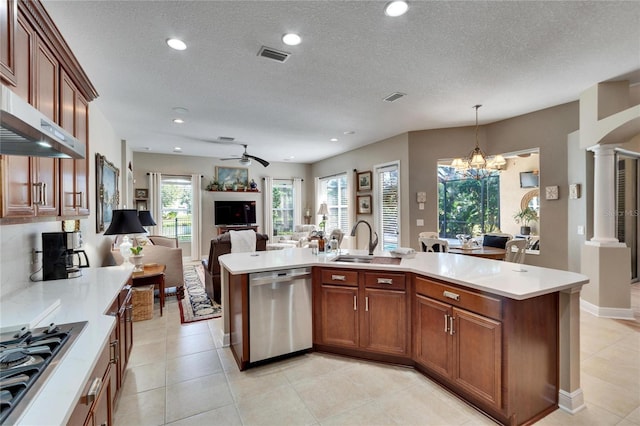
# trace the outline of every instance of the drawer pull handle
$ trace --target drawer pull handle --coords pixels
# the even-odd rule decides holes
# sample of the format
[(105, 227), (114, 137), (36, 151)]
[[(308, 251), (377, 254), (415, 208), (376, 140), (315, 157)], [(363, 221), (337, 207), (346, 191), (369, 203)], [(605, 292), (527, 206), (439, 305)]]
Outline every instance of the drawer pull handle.
[(346, 276), (342, 275), (331, 275), (331, 279), (337, 281), (346, 281)]
[(443, 296), (454, 300), (458, 301), (460, 300), (460, 296), (458, 294), (448, 291), (445, 290), (443, 293)]
[(354, 311), (357, 311), (357, 296), (354, 295), (353, 297), (353, 301)]
[(93, 381), (91, 385), (85, 398), (86, 400), (86, 405), (90, 405), (94, 402), (98, 395), (101, 389), (102, 385), (102, 378), (98, 377), (93, 380)]
[(391, 278), (377, 278), (377, 283), (380, 284), (393, 284), (393, 279)]

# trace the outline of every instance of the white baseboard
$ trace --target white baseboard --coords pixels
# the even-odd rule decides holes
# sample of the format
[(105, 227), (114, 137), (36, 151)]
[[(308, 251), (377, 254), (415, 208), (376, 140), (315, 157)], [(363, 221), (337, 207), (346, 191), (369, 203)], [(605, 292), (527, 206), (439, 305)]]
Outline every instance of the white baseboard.
[(570, 393), (563, 390), (559, 390), (558, 397), (558, 402), (559, 408), (571, 414), (574, 414), (586, 408), (584, 401), (584, 396), (583, 392), (581, 388), (577, 389), (577, 390)]
[(600, 317), (616, 319), (621, 319), (634, 320), (634, 313), (632, 309), (628, 308), (615, 308), (601, 307), (593, 304), (581, 298), (580, 301), (580, 308), (593, 315)]
[(229, 347), (230, 345), (230, 333), (223, 333), (222, 338), (222, 346), (225, 347)]

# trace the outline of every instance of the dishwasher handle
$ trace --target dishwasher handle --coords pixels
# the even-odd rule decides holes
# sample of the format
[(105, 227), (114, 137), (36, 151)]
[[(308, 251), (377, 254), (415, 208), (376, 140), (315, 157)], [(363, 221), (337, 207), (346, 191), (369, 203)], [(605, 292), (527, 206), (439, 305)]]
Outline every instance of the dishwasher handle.
[(303, 272), (301, 273), (297, 273), (277, 275), (275, 274), (267, 276), (254, 277), (250, 277), (250, 285), (252, 286), (269, 284), (276, 283), (289, 282), (298, 280), (303, 279), (310, 279), (312, 275), (310, 272)]

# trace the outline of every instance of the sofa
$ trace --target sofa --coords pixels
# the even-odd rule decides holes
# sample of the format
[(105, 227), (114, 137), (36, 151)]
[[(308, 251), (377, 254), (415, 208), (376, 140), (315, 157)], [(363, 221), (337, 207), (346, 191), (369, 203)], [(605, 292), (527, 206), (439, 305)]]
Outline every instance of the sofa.
[[(166, 266), (165, 275), (165, 289), (167, 289), (175, 287), (179, 297), (182, 297), (184, 282), (182, 249), (178, 247), (178, 243), (176, 238), (172, 238), (152, 235), (153, 236), (138, 236), (131, 239), (134, 246), (142, 245), (143, 249), (141, 253), (144, 257), (144, 264), (153, 263), (163, 264)], [(116, 248), (111, 250), (111, 258), (109, 264), (116, 265), (121, 265), (124, 261), (119, 249)]]
[[(205, 282), (205, 290), (208, 296), (217, 303), (221, 304), (221, 290), (220, 265), (218, 261), (218, 257), (225, 254), (231, 253), (231, 239), (230, 234), (228, 232), (211, 239), (210, 250), (208, 258), (202, 260), (202, 264), (204, 268)], [(265, 251), (268, 239), (267, 234), (256, 233), (256, 251)]]
[(316, 225), (310, 224), (305, 225), (295, 225), (294, 228), (293, 233), (289, 235), (283, 235), (276, 241), (274, 237), (274, 242), (281, 244), (287, 244), (293, 247), (307, 247), (311, 237), (317, 232)]

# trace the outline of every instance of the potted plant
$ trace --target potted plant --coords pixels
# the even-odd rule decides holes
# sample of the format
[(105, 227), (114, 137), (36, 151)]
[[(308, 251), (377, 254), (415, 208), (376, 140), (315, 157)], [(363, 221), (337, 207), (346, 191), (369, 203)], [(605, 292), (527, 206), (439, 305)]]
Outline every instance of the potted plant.
[(134, 272), (139, 272), (143, 270), (143, 264), (142, 262), (143, 256), (141, 252), (143, 248), (142, 246), (135, 246), (130, 248), (132, 255), (130, 258), (131, 263), (134, 264)]
[(217, 191), (219, 188), (219, 183), (217, 180), (213, 180), (207, 185), (206, 190), (209, 191)]
[(516, 223), (522, 224), (520, 231), (521, 235), (529, 235), (531, 231), (531, 227), (529, 226), (530, 222), (534, 222), (538, 220), (538, 216), (536, 211), (528, 207), (515, 213), (513, 217)]

